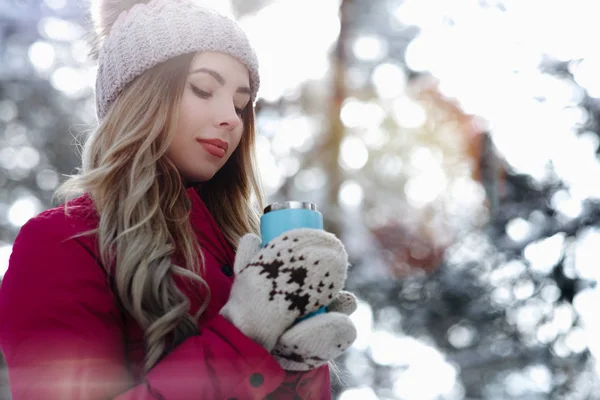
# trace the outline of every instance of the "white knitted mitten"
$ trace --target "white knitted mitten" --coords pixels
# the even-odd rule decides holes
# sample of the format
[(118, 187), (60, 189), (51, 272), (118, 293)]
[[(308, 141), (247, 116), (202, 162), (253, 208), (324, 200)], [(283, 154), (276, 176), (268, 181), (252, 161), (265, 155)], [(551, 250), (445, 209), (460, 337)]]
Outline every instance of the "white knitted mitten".
[(221, 311), (222, 315), (246, 335), (261, 345), (270, 352), (283, 332), (291, 326), (295, 320), (331, 303), (343, 287), (346, 277), (348, 263), (347, 254), (343, 245), (335, 236), (322, 230), (301, 228), (289, 231), (272, 240), (265, 248), (261, 249), (261, 240), (255, 235), (249, 234), (244, 236), (239, 243), (234, 266), (235, 277), (229, 299)]
[(327, 308), (327, 313), (314, 316), (298, 323), (283, 333), (272, 353), (282, 368), (292, 371), (306, 371), (320, 366), (340, 356), (355, 340), (357, 335), (356, 328), (348, 316), (356, 310), (357, 304), (356, 297), (350, 292), (342, 291)]

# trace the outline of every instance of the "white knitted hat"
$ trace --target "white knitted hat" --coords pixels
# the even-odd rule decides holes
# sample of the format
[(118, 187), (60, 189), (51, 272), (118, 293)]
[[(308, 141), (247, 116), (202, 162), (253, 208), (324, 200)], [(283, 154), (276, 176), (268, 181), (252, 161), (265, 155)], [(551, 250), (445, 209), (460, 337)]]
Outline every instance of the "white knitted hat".
[[(127, 84), (145, 71), (171, 58), (188, 53), (207, 51), (221, 52), (235, 57), (247, 67), (250, 75), (251, 101), (255, 100), (260, 83), (257, 57), (245, 33), (234, 20), (212, 9), (199, 5), (192, 0), (153, 0), (134, 2), (133, 6), (119, 13), (108, 34), (101, 44), (98, 54), (98, 70), (96, 80), (96, 113), (99, 121), (103, 119), (111, 105)], [(99, 0), (100, 13), (108, 13), (122, 10), (130, 5), (132, 1)], [(99, 15), (95, 25), (102, 25), (103, 16)]]

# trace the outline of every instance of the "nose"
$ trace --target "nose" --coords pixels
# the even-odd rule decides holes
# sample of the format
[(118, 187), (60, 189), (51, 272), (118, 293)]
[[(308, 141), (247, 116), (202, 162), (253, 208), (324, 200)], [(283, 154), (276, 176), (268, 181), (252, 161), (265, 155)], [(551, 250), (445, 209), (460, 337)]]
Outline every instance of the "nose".
[(227, 105), (222, 106), (217, 115), (216, 121), (219, 127), (229, 129), (231, 130), (237, 128), (241, 122), (241, 119), (237, 113), (233, 104)]

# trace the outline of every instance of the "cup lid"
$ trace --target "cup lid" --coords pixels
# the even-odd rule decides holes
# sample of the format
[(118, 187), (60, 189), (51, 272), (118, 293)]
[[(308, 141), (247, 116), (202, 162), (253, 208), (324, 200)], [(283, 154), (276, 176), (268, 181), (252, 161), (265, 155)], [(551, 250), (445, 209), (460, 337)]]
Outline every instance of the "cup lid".
[(285, 201), (283, 202), (279, 202), (273, 203), (267, 206), (264, 210), (265, 214), (269, 212), (274, 211), (286, 209), (306, 209), (314, 211), (318, 211), (316, 204), (310, 202), (294, 201)]

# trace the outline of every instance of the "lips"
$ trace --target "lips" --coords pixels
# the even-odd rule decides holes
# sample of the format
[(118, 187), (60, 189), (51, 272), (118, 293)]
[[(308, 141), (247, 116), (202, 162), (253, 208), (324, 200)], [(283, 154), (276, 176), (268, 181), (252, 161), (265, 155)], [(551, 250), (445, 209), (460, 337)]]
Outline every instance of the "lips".
[(208, 153), (214, 156), (219, 158), (223, 158), (227, 152), (228, 146), (227, 142), (219, 139), (213, 138), (215, 139), (196, 139), (204, 148)]

